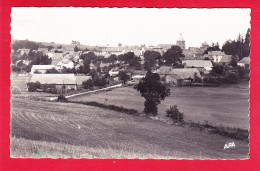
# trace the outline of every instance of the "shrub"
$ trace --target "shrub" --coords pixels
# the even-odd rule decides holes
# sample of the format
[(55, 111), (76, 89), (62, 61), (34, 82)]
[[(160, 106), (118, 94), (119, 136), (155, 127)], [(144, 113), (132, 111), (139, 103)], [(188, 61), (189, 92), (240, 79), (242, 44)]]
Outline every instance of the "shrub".
[(60, 94), (57, 99), (57, 101), (66, 102), (68, 101), (64, 95), (62, 94)]
[(13, 87), (11, 90), (11, 94), (21, 94), (21, 91), (19, 87)]
[(94, 80), (90, 79), (89, 80), (82, 82), (84, 88), (87, 89), (92, 89), (94, 85), (93, 81)]
[(93, 82), (94, 86), (100, 87), (99, 88), (107, 86), (106, 85), (106, 79), (103, 77), (99, 78), (101, 77), (96, 76), (93, 80)]
[(173, 105), (175, 106), (170, 106), (170, 108), (166, 110), (166, 117), (168, 117), (174, 121), (181, 122), (185, 121), (184, 120), (184, 116), (183, 113), (180, 112), (177, 106), (178, 105)]
[(36, 90), (41, 88), (41, 86), (40, 82), (37, 81), (36, 83), (32, 82), (27, 83), (28, 88), (28, 92), (29, 91), (33, 92), (38, 91)]

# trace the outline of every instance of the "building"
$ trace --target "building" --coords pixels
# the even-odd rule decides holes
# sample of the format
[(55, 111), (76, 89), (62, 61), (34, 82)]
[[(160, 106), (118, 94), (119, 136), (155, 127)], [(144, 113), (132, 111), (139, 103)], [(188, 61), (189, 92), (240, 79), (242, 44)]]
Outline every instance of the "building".
[(71, 60), (67, 59), (63, 59), (62, 61), (58, 62), (57, 66), (56, 64), (57, 68), (56, 66), (57, 69), (61, 69), (65, 68), (72, 69), (74, 68), (74, 64)]
[(201, 77), (200, 72), (197, 68), (180, 68), (174, 69), (171, 67), (165, 66), (163, 66), (154, 72), (159, 74), (162, 82), (168, 84), (183, 85), (187, 83), (191, 83), (195, 78), (195, 76), (199, 77), (199, 78)]
[(185, 41), (182, 36), (182, 34), (180, 34), (179, 40), (176, 41), (176, 45), (179, 46), (183, 51), (185, 48)]
[(232, 60), (232, 55), (223, 55), (220, 61), (218, 62), (224, 64), (229, 64)]
[(181, 64), (183, 64), (185, 68), (196, 68), (200, 70), (201, 71), (203, 71), (204, 68), (205, 71), (209, 71), (208, 72), (212, 70), (213, 66), (211, 61), (209, 60), (185, 60), (181, 62), (183, 63)]
[[(38, 82), (41, 84), (41, 88), (45, 91), (49, 88), (55, 88), (55, 89), (58, 93), (62, 93), (67, 92), (71, 90), (77, 90), (77, 83), (76, 78), (74, 74), (33, 74), (29, 82), (35, 83)], [(27, 85), (28, 87), (28, 84)]]
[(37, 74), (43, 74), (47, 73), (48, 70), (55, 69), (56, 68), (55, 65), (33, 65), (31, 69), (31, 73), (32, 75)]
[(250, 67), (250, 57), (246, 57), (242, 58), (239, 62), (238, 60), (237, 65), (241, 67), (248, 68)]
[(209, 51), (208, 53), (208, 57), (209, 59), (213, 59), (213, 62), (218, 63), (219, 63), (225, 54), (224, 52), (220, 51)]

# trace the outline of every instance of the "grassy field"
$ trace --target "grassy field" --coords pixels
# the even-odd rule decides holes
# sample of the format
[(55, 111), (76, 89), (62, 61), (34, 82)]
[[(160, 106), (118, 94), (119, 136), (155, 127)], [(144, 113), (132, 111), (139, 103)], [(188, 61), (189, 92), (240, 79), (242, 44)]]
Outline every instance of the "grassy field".
[[(219, 158), (223, 159), (248, 158), (248, 154), (249, 150), (248, 143), (224, 137), (203, 132), (189, 128), (171, 125), (161, 122), (138, 116), (133, 116), (117, 112), (79, 104), (37, 101), (13, 98), (11, 101), (11, 144), (10, 149), (11, 153), (11, 157), (33, 157), (42, 158), (46, 157), (63, 158), (71, 157), (80, 158), (200, 158), (204, 159), (208, 158), (215, 159)], [(237, 147), (224, 150), (224, 144), (234, 142)]]
[[(249, 129), (249, 101), (248, 103), (249, 95), (249, 89), (248, 84), (237, 84), (232, 86), (220, 87), (175, 87), (171, 88), (171, 95), (164, 100), (159, 106), (159, 116), (163, 118), (166, 114), (166, 110), (171, 106), (177, 104), (180, 111), (184, 113), (185, 117), (185, 121), (200, 122), (208, 121), (212, 124), (221, 125), (231, 127), (236, 127), (244, 129)], [(68, 100), (75, 101), (96, 101), (100, 103), (113, 104), (113, 105), (122, 106), (126, 108), (135, 109), (142, 112), (144, 107), (144, 98), (140, 96), (139, 92), (138, 92), (131, 87), (122, 87), (124, 88), (115, 89), (111, 91), (98, 93), (89, 95), (84, 95), (75, 97)]]

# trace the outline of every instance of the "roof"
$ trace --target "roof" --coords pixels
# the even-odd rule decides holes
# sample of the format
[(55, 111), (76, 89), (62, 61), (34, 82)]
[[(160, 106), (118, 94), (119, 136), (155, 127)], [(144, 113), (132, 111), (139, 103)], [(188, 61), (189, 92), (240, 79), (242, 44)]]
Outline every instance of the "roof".
[(31, 69), (33, 70), (34, 69), (50, 69), (55, 68), (55, 65), (33, 65)]
[(140, 79), (145, 77), (145, 75), (135, 75), (131, 77), (134, 79)]
[(194, 78), (195, 74), (199, 77), (201, 77), (200, 72), (198, 69), (194, 68), (179, 68), (177, 69), (172, 69), (170, 73), (174, 77), (177, 79), (185, 79)]
[(63, 58), (63, 54), (61, 53), (53, 53), (52, 59), (62, 59)]
[(101, 63), (100, 66), (100, 68), (103, 68), (110, 65), (109, 63)]
[(74, 74), (34, 74), (36, 75), (32, 75), (30, 82), (37, 82), (37, 81), (41, 83), (42, 84), (56, 84), (60, 85), (65, 84), (74, 85), (78, 82), (76, 82), (76, 78)]
[(76, 76), (76, 81), (78, 85), (80, 85), (85, 81), (90, 80), (88, 79), (92, 79), (92, 77), (91, 76), (81, 75), (76, 75), (75, 78)]
[(18, 51), (30, 51), (30, 49), (24, 49), (26, 48), (22, 49), (18, 49)]
[(214, 56), (217, 55), (223, 55), (223, 52), (219, 51), (209, 51), (208, 54), (210, 54)]
[(250, 57), (246, 57), (242, 58), (239, 62), (238, 60), (238, 63), (250, 64)]
[(220, 63), (230, 63), (232, 59), (232, 55), (224, 55), (220, 61)]
[(172, 69), (172, 67), (166, 66), (161, 66), (160, 68), (155, 71), (155, 73), (159, 73), (157, 74), (162, 75), (170, 74), (170, 73)]
[(190, 67), (198, 68), (213, 67), (212, 62), (208, 60), (185, 60), (181, 62), (187, 66), (185, 67), (192, 68)]
[(63, 59), (62, 62), (63, 64), (67, 64), (73, 61), (70, 60), (68, 59)]
[(104, 52), (121, 52), (125, 49), (122, 47), (107, 47), (101, 50)]

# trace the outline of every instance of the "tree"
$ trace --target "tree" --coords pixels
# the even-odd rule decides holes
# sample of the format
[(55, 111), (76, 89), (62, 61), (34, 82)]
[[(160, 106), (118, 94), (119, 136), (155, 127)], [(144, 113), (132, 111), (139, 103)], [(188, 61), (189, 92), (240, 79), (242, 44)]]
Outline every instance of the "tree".
[(123, 81), (124, 85), (128, 79), (129, 81), (129, 77), (125, 71), (119, 71), (119, 75), (118, 73), (119, 77), (119, 79)]
[(244, 57), (246, 57), (250, 55), (250, 29), (248, 29), (246, 34), (245, 36), (245, 40), (239, 33), (237, 40), (229, 40), (224, 43), (222, 47), (222, 51), (224, 51), (226, 55), (238, 56), (239, 60), (240, 60)]
[(34, 50), (38, 50), (39, 46), (39, 44), (35, 42), (27, 40), (18, 40), (11, 44), (12, 50), (13, 48), (15, 52), (19, 49), (25, 48), (27, 49)]
[(17, 61), (16, 65), (19, 69), (20, 67), (20, 71), (21, 70), (25, 69), (26, 65), (24, 64), (23, 60), (18, 60), (20, 61)]
[(75, 53), (76, 52), (80, 51), (80, 50), (76, 45), (74, 48)]
[(237, 63), (238, 59), (237, 56), (232, 56), (230, 64), (230, 66), (235, 67), (237, 67)]
[(145, 98), (144, 107), (144, 113), (147, 115), (151, 115), (156, 116), (158, 113), (158, 104), (168, 96), (170, 95), (170, 89), (166, 88), (166, 86), (161, 83), (159, 75), (157, 73), (153, 73), (149, 71), (148, 71), (145, 77), (146, 78), (143, 78), (135, 88), (136, 90), (140, 92), (141, 96)]
[(247, 31), (245, 38), (243, 50), (244, 54), (243, 53), (244, 57), (246, 57), (250, 55), (250, 27)]
[(220, 64), (214, 64), (214, 65), (211, 71), (210, 72), (210, 73), (212, 76), (221, 75), (223, 74), (223, 64), (219, 63)]
[(36, 90), (41, 88), (41, 86), (40, 82), (36, 81), (38, 82), (33, 83), (35, 82), (31, 82), (27, 83), (28, 91), (35, 92), (33, 91), (38, 91)]
[(92, 89), (94, 86), (93, 80), (92, 79), (88, 79), (87, 81), (82, 82), (84, 88), (87, 89)]
[(212, 43), (212, 46), (208, 47), (204, 52), (203, 54), (208, 54), (209, 51), (220, 51), (219, 45), (217, 42), (216, 44)]
[(54, 48), (54, 47), (50, 45), (51, 46), (47, 46), (48, 50), (49, 51)]
[(56, 48), (58, 49), (62, 49), (62, 46), (61, 45)]
[(161, 59), (161, 54), (159, 52), (153, 51), (147, 50), (149, 51), (145, 51), (144, 56), (144, 67), (147, 71), (153, 69), (156, 65)]
[(183, 52), (182, 54), (182, 49), (178, 46), (172, 46), (171, 48), (166, 51), (163, 55), (163, 59), (165, 60), (165, 64), (169, 66), (173, 65), (174, 66), (179, 66), (181, 64), (182, 60), (181, 58), (184, 57)]
[(109, 56), (108, 61), (110, 63), (115, 63), (117, 60), (118, 59), (117, 55), (113, 54)]
[(60, 73), (54, 68), (49, 69), (51, 70), (47, 70), (46, 74), (47, 73)]

